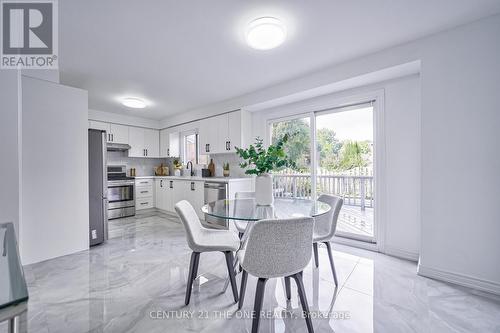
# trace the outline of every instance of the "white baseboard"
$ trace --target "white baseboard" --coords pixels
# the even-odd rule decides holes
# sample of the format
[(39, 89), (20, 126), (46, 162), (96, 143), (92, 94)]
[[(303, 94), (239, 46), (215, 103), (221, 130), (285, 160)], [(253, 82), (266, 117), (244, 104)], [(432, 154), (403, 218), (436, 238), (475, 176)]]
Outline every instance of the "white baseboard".
[(386, 245), (384, 251), (385, 254), (404, 259), (412, 261), (417, 262), (419, 258), (419, 254), (417, 253), (412, 252)]
[(417, 270), (417, 274), (422, 276), (431, 278), (463, 286), (470, 288), (487, 292), (498, 295), (500, 295), (500, 284), (495, 282), (476, 278), (474, 277), (458, 273), (446, 271), (441, 270), (424, 266), (419, 263)]

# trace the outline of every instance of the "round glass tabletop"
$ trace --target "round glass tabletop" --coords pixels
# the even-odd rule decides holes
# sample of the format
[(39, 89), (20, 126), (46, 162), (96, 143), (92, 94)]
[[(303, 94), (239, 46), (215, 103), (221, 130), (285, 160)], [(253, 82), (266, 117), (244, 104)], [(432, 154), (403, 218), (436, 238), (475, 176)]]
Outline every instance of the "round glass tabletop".
[(202, 211), (211, 216), (226, 219), (253, 221), (276, 218), (283, 219), (297, 217), (315, 217), (327, 213), (332, 208), (328, 204), (318, 201), (303, 199), (281, 198), (275, 198), (272, 206), (260, 206), (256, 204), (255, 199), (246, 199), (220, 200), (206, 204), (202, 207)]

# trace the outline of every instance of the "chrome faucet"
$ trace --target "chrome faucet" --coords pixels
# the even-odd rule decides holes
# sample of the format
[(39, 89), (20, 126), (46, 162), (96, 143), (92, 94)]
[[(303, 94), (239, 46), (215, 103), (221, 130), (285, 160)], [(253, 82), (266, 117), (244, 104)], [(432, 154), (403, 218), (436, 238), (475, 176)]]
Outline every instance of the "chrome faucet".
[(186, 165), (186, 169), (189, 170), (189, 166), (191, 163), (190, 176), (194, 176), (193, 165), (191, 161), (188, 161)]

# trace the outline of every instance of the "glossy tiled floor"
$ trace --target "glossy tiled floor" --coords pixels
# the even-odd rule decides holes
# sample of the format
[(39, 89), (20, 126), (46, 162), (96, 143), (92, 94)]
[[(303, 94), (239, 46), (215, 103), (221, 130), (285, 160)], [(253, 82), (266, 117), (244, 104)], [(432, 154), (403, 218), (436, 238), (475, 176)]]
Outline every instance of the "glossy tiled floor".
[[(186, 308), (183, 304), (190, 252), (186, 245), (183, 230), (176, 218), (150, 211), (131, 218), (112, 221), (110, 229), (111, 239), (106, 244), (87, 251), (25, 267), (30, 294), (27, 326), (29, 332), (212, 332), (246, 332), (251, 330), (251, 319), (246, 318), (252, 309), (256, 278), (249, 278), (245, 305), (242, 312), (237, 312), (229, 290), (223, 295), (221, 291), (227, 274), (223, 254), (202, 254), (199, 271), (202, 275), (195, 286), (190, 305)], [(334, 245), (334, 256), (341, 286), (335, 288), (329, 267), (326, 250), (320, 247), (320, 266), (317, 270), (310, 265), (305, 269), (304, 278), (309, 304), (315, 315), (324, 317), (313, 321), (316, 332), (500, 332), (500, 298), (416, 276), (416, 264), (375, 253)], [(268, 281), (264, 303), (267, 319), (262, 322), (261, 332), (306, 332), (305, 323), (300, 314), (296, 291), (292, 289), (292, 301), (288, 305), (285, 299), (283, 280), (276, 279)], [(0, 328), (0, 332), (7, 330), (4, 323)]]

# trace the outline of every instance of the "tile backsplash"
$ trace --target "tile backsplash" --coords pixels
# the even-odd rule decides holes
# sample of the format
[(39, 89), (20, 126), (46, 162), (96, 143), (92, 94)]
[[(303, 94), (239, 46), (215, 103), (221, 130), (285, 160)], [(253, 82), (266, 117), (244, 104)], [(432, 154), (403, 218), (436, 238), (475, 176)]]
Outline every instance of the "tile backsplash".
[(108, 151), (107, 156), (107, 165), (126, 165), (127, 169), (127, 175), (130, 175), (130, 168), (136, 168), (136, 176), (150, 176), (154, 175), (154, 167), (158, 166), (162, 163), (169, 165), (170, 171), (172, 172), (171, 166), (173, 158), (140, 158), (128, 157), (127, 152)]
[[(131, 168), (136, 168), (136, 176), (150, 176), (154, 175), (154, 167), (156, 167), (163, 163), (169, 167), (170, 175), (173, 175), (173, 162), (174, 158), (140, 158), (128, 157), (127, 152), (108, 151), (107, 158), (108, 165), (126, 165), (128, 176)], [(223, 163), (229, 162), (230, 168), (230, 177), (246, 177), (244, 170), (239, 167), (241, 160), (234, 152), (230, 154), (219, 154), (210, 156), (216, 167), (216, 176), (220, 177), (223, 176)], [(194, 167), (196, 175), (201, 175), (201, 168), (207, 167), (203, 165), (195, 165)]]
[(223, 176), (223, 164), (228, 162), (230, 167), (230, 177), (244, 177), (248, 176), (244, 174), (244, 170), (240, 168), (239, 164), (241, 163), (241, 159), (234, 152), (229, 154), (219, 154), (210, 156), (214, 163), (216, 167), (216, 176)]

